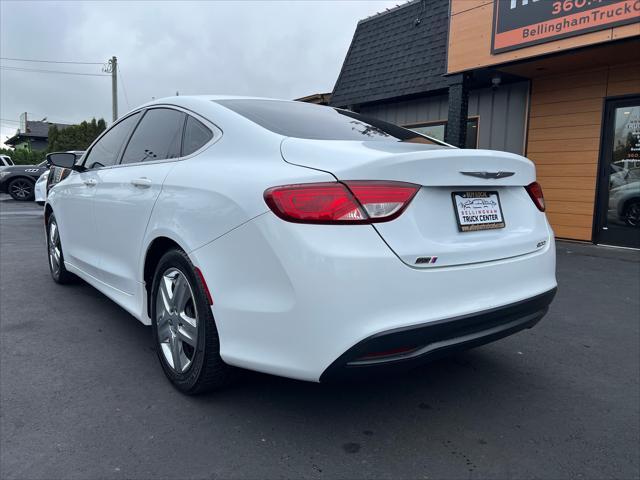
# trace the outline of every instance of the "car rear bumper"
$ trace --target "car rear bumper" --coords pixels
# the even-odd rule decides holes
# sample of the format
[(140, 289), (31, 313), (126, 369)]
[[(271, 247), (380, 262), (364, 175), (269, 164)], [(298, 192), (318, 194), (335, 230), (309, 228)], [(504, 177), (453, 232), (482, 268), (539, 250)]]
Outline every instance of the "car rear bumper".
[(323, 373), (320, 378), (321, 382), (348, 379), (368, 374), (392, 371), (411, 368), (446, 355), (485, 344), (532, 327), (542, 319), (555, 295), (557, 288), (526, 300), (476, 313), (459, 317), (378, 333), (356, 344), (332, 363)]
[[(555, 269), (555, 247), (551, 230), (546, 231), (547, 244), (528, 254), (489, 262), (423, 269), (409, 267), (395, 255), (371, 226), (307, 225), (284, 222), (269, 212), (249, 221), (214, 241), (189, 253), (194, 263), (202, 272), (215, 302), (212, 308), (220, 339), (220, 355), (231, 365), (302, 380), (319, 381), (330, 368), (368, 339), (401, 329), (441, 328), (456, 319), (483, 317), (487, 312), (534, 298), (556, 288)], [(485, 332), (486, 341), (515, 332), (520, 325), (512, 325), (499, 332)], [(423, 342), (416, 346), (424, 347), (430, 342), (425, 332)]]

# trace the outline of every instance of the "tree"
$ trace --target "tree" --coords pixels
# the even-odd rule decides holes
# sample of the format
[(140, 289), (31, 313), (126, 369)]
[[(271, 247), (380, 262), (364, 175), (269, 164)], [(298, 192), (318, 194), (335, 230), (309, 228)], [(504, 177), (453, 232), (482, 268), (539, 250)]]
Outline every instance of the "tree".
[(20, 165), (34, 165), (44, 160), (45, 156), (45, 151), (31, 151), (27, 149), (23, 148), (16, 149), (0, 148), (0, 154), (7, 155), (12, 159), (15, 164)]
[(49, 137), (48, 152), (74, 150), (86, 150), (89, 146), (106, 128), (106, 122), (102, 119), (96, 120), (94, 117), (90, 122), (84, 121), (79, 124), (60, 129), (55, 125), (51, 125), (49, 129)]
[(27, 149), (20, 148), (16, 149), (0, 148), (0, 154), (7, 155), (12, 158), (14, 163), (20, 165), (33, 165), (39, 163), (45, 159), (46, 153), (57, 151), (78, 150), (86, 150), (89, 146), (106, 128), (106, 123), (104, 119), (97, 120), (94, 118), (90, 121), (84, 121), (79, 124), (60, 129), (55, 125), (50, 125), (48, 135), (48, 146), (47, 151), (31, 151)]

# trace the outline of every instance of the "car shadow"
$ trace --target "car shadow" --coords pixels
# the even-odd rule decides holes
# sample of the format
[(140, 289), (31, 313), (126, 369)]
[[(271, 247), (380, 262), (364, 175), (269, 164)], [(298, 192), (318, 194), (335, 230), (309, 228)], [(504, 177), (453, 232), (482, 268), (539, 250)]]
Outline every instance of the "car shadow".
[[(326, 411), (341, 411), (352, 409), (361, 412), (384, 412), (385, 406), (397, 407), (397, 403), (422, 410), (438, 409), (438, 405), (454, 402), (473, 403), (473, 396), (502, 395), (507, 385), (522, 381), (522, 374), (508, 359), (481, 349), (476, 349), (433, 361), (411, 370), (393, 374), (377, 375), (345, 382), (317, 383), (294, 380), (266, 374), (241, 370), (236, 381), (225, 389), (194, 397), (193, 401), (201, 405), (212, 405), (229, 402), (236, 405), (245, 404), (248, 408), (269, 406), (282, 412), (296, 412), (308, 415), (318, 412), (323, 419)], [(402, 415), (402, 409), (394, 411), (394, 415)], [(265, 398), (270, 399), (267, 406), (264, 402)], [(502, 379), (496, 383), (492, 380)]]
[(523, 376), (522, 365), (517, 363), (519, 356), (512, 348), (504, 348), (506, 340), (430, 362), (412, 370), (391, 375), (380, 375), (354, 381), (318, 384), (238, 369), (235, 381), (223, 389), (195, 396), (185, 396), (172, 387), (164, 377), (155, 353), (149, 327), (143, 325), (124, 310), (88, 284), (81, 282), (72, 286), (69, 293), (93, 304), (92, 308), (99, 309), (102, 315), (92, 320), (94, 327), (110, 337), (105, 341), (118, 343), (124, 357), (137, 368), (129, 374), (136, 376), (135, 384), (146, 383), (160, 402), (181, 402), (188, 408), (206, 414), (221, 413), (240, 415), (258, 411), (270, 418), (301, 418), (319, 427), (326, 428), (325, 422), (335, 425), (358, 418), (395, 417), (402, 423), (411, 421), (417, 411), (422, 415), (440, 411), (454, 416), (466, 407), (494, 416), (501, 403), (515, 397), (522, 397), (523, 392), (535, 396), (535, 385), (546, 380), (531, 375)]

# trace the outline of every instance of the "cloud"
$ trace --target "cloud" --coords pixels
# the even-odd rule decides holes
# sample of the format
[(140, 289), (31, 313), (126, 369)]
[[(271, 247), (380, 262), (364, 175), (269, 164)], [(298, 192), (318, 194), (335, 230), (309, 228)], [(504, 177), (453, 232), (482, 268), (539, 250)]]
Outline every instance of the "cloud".
[[(224, 2), (0, 2), (0, 57), (101, 62), (116, 54), (121, 70), (119, 81), (119, 114), (151, 99), (176, 94), (219, 93), (291, 98), (332, 90), (358, 20), (396, 4), (391, 1), (307, 1), (249, 2)], [(5, 70), (0, 70), (0, 94), (1, 142), (14, 133), (19, 113), (26, 111), (31, 119), (46, 117), (51, 121), (76, 122), (93, 117), (102, 117), (111, 121), (111, 81), (109, 77), (75, 76)], [(1, 65), (101, 74), (101, 65), (77, 65), (26, 63), (2, 60)]]

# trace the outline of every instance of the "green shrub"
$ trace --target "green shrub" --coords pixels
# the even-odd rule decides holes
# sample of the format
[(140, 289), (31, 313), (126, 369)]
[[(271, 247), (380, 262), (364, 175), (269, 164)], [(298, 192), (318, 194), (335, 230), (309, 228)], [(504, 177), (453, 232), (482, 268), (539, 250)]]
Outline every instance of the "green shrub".
[(89, 146), (106, 128), (106, 123), (104, 119), (97, 120), (94, 118), (90, 121), (84, 121), (79, 124), (60, 129), (55, 125), (50, 126), (48, 134), (48, 147), (46, 151), (30, 151), (27, 149), (15, 149), (0, 148), (0, 154), (7, 155), (12, 159), (15, 164), (24, 165), (33, 165), (39, 163), (45, 159), (47, 153), (52, 152), (74, 150), (86, 150)]
[(8, 155), (12, 159), (15, 164), (20, 165), (34, 165), (41, 162), (45, 159), (46, 152), (42, 151), (30, 151), (26, 149), (21, 148), (16, 150), (4, 148), (0, 148), (0, 154), (4, 155)]

